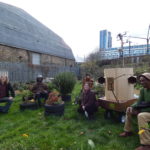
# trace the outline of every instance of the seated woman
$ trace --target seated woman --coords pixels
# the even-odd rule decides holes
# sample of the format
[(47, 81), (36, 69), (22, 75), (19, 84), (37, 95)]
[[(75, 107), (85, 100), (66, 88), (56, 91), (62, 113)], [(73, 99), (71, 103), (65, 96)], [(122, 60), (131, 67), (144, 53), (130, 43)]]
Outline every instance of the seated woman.
[(8, 112), (11, 105), (13, 101), (13, 98), (15, 95), (14, 91), (11, 85), (8, 80), (8, 77), (6, 76), (1, 76), (0, 79), (0, 103), (6, 103), (6, 105), (4, 106), (0, 106), (0, 112), (6, 113)]
[(96, 98), (95, 93), (90, 90), (90, 87), (88, 83), (85, 83), (84, 85), (83, 92), (81, 98), (81, 102), (80, 106), (78, 110), (79, 113), (85, 113), (86, 117), (90, 119), (92, 119), (94, 114), (95, 111), (96, 113), (97, 109), (96, 102)]

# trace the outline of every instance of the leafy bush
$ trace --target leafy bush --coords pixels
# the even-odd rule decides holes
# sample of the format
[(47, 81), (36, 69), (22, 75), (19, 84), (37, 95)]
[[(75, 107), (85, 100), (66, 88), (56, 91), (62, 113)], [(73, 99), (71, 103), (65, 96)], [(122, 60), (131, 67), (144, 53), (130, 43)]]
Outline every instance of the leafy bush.
[(24, 90), (28, 90), (31, 85), (32, 84), (27, 83), (17, 82), (13, 84), (13, 89), (16, 90), (23, 91)]
[(47, 105), (51, 105), (62, 104), (63, 102), (58, 92), (56, 91), (54, 91), (50, 93), (48, 99), (47, 98), (46, 103)]
[(99, 97), (101, 97), (105, 95), (105, 89), (104, 85), (102, 85), (98, 83), (96, 84), (95, 84), (93, 89), (98, 96)]
[(48, 88), (49, 91), (53, 91), (55, 88), (54, 84), (52, 82), (48, 82), (47, 84)]
[(21, 95), (22, 95), (23, 98), (26, 98), (33, 97), (33, 93), (29, 90), (23, 90)]
[(55, 87), (61, 94), (62, 95), (66, 95), (71, 93), (74, 87), (76, 82), (76, 78), (74, 74), (69, 72), (65, 72), (61, 73), (55, 76), (54, 80), (52, 81), (55, 86)]
[(142, 88), (142, 85), (140, 83), (136, 83), (134, 86), (134, 88), (138, 90)]

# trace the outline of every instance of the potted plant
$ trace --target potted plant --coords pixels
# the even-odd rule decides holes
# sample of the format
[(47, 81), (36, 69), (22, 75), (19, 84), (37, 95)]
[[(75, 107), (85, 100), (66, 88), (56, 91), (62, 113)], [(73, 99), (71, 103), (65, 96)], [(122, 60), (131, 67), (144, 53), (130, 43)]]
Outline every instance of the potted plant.
[(20, 104), (20, 110), (31, 109), (37, 109), (38, 107), (38, 106), (33, 96), (33, 93), (32, 92), (28, 90), (24, 90), (22, 93), (22, 99), (23, 103)]
[(60, 93), (63, 101), (70, 101), (71, 99), (71, 95), (70, 95), (74, 87), (76, 82), (76, 78), (74, 74), (70, 72), (64, 72), (62, 73), (58, 73), (60, 74), (56, 75), (53, 81), (53, 83), (55, 86), (55, 87)]
[(60, 94), (56, 91), (54, 91), (50, 93), (48, 99), (46, 101), (45, 106), (44, 104), (45, 109), (45, 113), (44, 111), (45, 116), (52, 115), (50, 114), (57, 115), (63, 115), (64, 113), (64, 103), (61, 99)]

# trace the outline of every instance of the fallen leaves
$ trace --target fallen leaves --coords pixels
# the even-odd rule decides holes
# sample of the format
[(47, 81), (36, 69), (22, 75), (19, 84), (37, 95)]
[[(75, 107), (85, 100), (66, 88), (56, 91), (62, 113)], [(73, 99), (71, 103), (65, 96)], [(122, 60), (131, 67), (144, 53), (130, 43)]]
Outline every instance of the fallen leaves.
[(146, 131), (144, 129), (140, 129), (142, 130), (139, 130), (138, 134), (140, 135)]
[(81, 131), (80, 134), (80, 135), (84, 135), (85, 133)]
[(21, 136), (25, 137), (26, 138), (30, 137), (29, 136), (28, 134), (22, 134)]

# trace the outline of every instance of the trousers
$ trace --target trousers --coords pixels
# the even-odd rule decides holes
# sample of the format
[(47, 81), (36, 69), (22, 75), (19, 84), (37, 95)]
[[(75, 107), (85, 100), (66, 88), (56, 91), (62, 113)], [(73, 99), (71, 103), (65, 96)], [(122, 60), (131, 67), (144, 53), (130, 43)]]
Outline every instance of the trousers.
[[(137, 115), (138, 125), (139, 130), (143, 129), (144, 128), (149, 128), (150, 118), (150, 113), (148, 112), (142, 112)], [(140, 142), (141, 144), (146, 145), (150, 145), (150, 131), (146, 130), (142, 133), (140, 135), (139, 133)], [(126, 119), (124, 129), (124, 131), (131, 132), (132, 130), (132, 118), (133, 114), (131, 113), (127, 113), (126, 111)]]
[(13, 101), (8, 98), (9, 97), (3, 97), (5, 98), (0, 98), (0, 103), (6, 103), (6, 105), (4, 106), (0, 106), (0, 112), (8, 113), (6, 112), (8, 112), (11, 105)]

